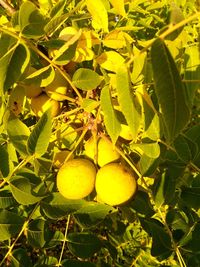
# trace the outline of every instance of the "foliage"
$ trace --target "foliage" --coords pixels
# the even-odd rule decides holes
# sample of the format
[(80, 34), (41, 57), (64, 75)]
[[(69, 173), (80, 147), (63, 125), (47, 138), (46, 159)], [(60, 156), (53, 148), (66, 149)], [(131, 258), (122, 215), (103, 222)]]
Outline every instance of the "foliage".
[[(199, 1), (191, 0), (158, 1), (142, 0), (106, 0), (16, 1), (1, 1), (0, 14), (0, 209), (0, 266), (75, 266), (114, 266), (135, 267), (148, 266), (195, 267), (200, 266), (200, 250), (199, 246), (200, 222), (200, 96), (200, 48), (199, 44), (200, 36), (200, 6)], [(88, 198), (77, 200), (70, 200), (63, 197), (57, 190), (55, 180), (58, 169), (53, 165), (54, 154), (59, 150), (70, 150), (66, 162), (72, 154), (76, 157), (84, 157), (84, 144), (92, 136), (100, 136), (112, 141), (113, 145), (120, 154), (122, 160), (137, 176), (138, 190), (134, 198), (125, 205), (114, 207), (98, 202), (94, 191)], [(39, 86), (44, 94), (46, 88), (54, 79), (56, 72), (60, 73), (67, 82), (67, 93), (56, 92), (62, 112), (54, 118), (48, 108), (39, 119), (31, 108), (31, 99), (27, 97), (25, 88), (32, 90)], [(128, 128), (131, 140), (124, 139), (121, 133), (125, 124)], [(28, 73), (30, 66), (36, 69), (34, 73)]]

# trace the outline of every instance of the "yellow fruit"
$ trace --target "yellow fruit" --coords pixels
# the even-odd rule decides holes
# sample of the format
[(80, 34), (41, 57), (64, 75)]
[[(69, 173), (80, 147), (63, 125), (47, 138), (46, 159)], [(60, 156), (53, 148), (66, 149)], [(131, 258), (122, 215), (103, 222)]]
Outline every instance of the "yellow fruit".
[(57, 186), (58, 190), (65, 198), (70, 199), (81, 199), (87, 196), (93, 191), (95, 183), (96, 171), (94, 164), (90, 161), (86, 159), (72, 159), (63, 164), (61, 168), (59, 170), (57, 176)]
[(114, 149), (113, 144), (109, 141), (103, 138), (99, 138), (96, 142), (96, 138), (92, 137), (85, 143), (85, 155), (93, 160), (97, 158), (97, 162), (100, 167), (104, 165), (117, 160), (120, 158), (120, 154)]
[[(53, 159), (53, 166), (56, 168), (60, 168), (62, 166), (70, 152), (69, 150), (59, 150), (61, 151), (55, 152)], [(70, 159), (73, 159), (73, 155), (72, 156), (71, 154)]]
[(42, 94), (37, 97), (31, 99), (31, 107), (36, 116), (41, 117), (44, 112), (49, 108), (51, 107), (51, 109), (52, 117), (53, 117), (57, 116), (60, 112), (60, 103), (57, 101), (52, 99), (45, 94)]
[(117, 163), (110, 163), (100, 168), (101, 169), (97, 172), (95, 186), (98, 198), (103, 202), (112, 206), (119, 205), (124, 203), (131, 199), (132, 197), (135, 193), (137, 189), (137, 183), (135, 178), (131, 172), (124, 166)]
[[(30, 84), (22, 83), (21, 85), (24, 87), (25, 91), (25, 95), (29, 98), (31, 98), (39, 96), (42, 92), (42, 88), (37, 84), (32, 83)], [(34, 69), (36, 68), (30, 67), (27, 74), (27, 77), (36, 71), (38, 70)]]
[(54, 79), (44, 90), (48, 96), (55, 100), (60, 101), (66, 100), (65, 99), (65, 98), (67, 91), (68, 83), (64, 77), (56, 70), (55, 71), (55, 75)]

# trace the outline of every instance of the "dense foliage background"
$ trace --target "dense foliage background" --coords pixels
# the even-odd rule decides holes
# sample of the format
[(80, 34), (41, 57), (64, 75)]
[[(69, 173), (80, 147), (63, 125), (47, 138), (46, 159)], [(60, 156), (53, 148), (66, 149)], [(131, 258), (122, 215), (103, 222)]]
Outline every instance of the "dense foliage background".
[[(14, 1), (0, 1), (0, 178), (0, 266), (79, 266), (83, 267), (102, 266), (141, 267), (145, 266), (195, 267), (200, 266), (200, 173), (200, 82), (200, 2), (193, 0), (156, 1), (152, 0), (62, 0)], [(53, 164), (54, 156), (58, 150), (70, 150), (69, 155), (84, 156), (84, 144), (91, 135), (99, 135), (112, 141), (121, 156), (121, 161), (134, 171), (138, 184), (138, 191), (133, 200), (126, 204), (118, 207), (112, 207), (96, 201), (95, 192), (85, 199), (69, 201), (60, 195), (56, 187), (56, 174), (58, 170)], [(60, 113), (52, 118), (49, 109), (39, 118), (31, 108), (31, 100), (26, 90), (33, 94), (38, 87), (44, 95), (45, 89), (53, 82), (56, 72), (60, 73), (68, 85), (67, 94), (57, 93), (55, 98), (59, 101)], [(123, 135), (124, 126), (128, 131), (128, 137)], [(29, 72), (30, 66), (35, 71)]]

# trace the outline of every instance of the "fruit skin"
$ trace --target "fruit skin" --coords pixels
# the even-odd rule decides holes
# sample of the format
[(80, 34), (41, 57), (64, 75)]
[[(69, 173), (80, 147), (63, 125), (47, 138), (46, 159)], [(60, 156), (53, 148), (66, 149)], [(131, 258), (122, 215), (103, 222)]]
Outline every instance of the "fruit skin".
[(112, 143), (109, 141), (101, 137), (100, 138), (96, 140), (96, 138), (92, 136), (91, 138), (86, 141), (85, 146), (85, 155), (93, 160), (97, 157), (97, 162), (100, 167), (101, 167), (109, 163), (117, 160), (120, 158), (120, 154), (114, 149)]
[(52, 99), (45, 94), (44, 93), (36, 97), (31, 99), (31, 107), (36, 116), (41, 117), (44, 112), (49, 108), (51, 107), (51, 109), (52, 117), (53, 117), (57, 116), (60, 112), (60, 103), (57, 101)]
[(47, 86), (46, 86), (44, 90), (48, 96), (55, 100), (60, 101), (61, 101), (65, 100), (66, 92), (67, 94), (68, 83), (64, 77), (56, 70), (55, 71), (55, 76), (53, 81)]
[(94, 190), (96, 173), (96, 169), (93, 163), (90, 161), (86, 159), (81, 158), (77, 158), (68, 161), (62, 165), (62, 166), (59, 170), (57, 176), (57, 186), (58, 190), (65, 198), (70, 199), (81, 199), (87, 196)]
[(135, 193), (137, 189), (137, 183), (135, 178), (131, 172), (124, 166), (120, 164), (116, 163), (110, 163), (99, 169), (98, 173), (97, 171), (95, 186), (98, 198), (103, 202), (107, 204), (112, 206), (119, 205), (125, 203), (131, 199)]
[[(54, 168), (58, 168), (58, 169), (62, 166), (70, 152), (69, 150), (62, 150), (55, 152), (53, 159), (53, 164)], [(70, 159), (73, 159), (73, 155), (72, 156), (71, 154)]]

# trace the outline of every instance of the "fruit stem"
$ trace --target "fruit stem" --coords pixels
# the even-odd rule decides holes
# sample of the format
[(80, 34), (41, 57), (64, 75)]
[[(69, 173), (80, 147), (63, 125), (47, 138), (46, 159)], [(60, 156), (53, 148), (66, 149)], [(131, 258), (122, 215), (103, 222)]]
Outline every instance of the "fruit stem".
[(55, 265), (58, 266), (62, 266), (61, 262), (62, 260), (63, 255), (65, 247), (65, 244), (67, 240), (67, 235), (69, 227), (71, 217), (70, 214), (69, 214), (67, 218), (66, 226), (65, 231), (64, 238), (61, 251), (58, 264)]

